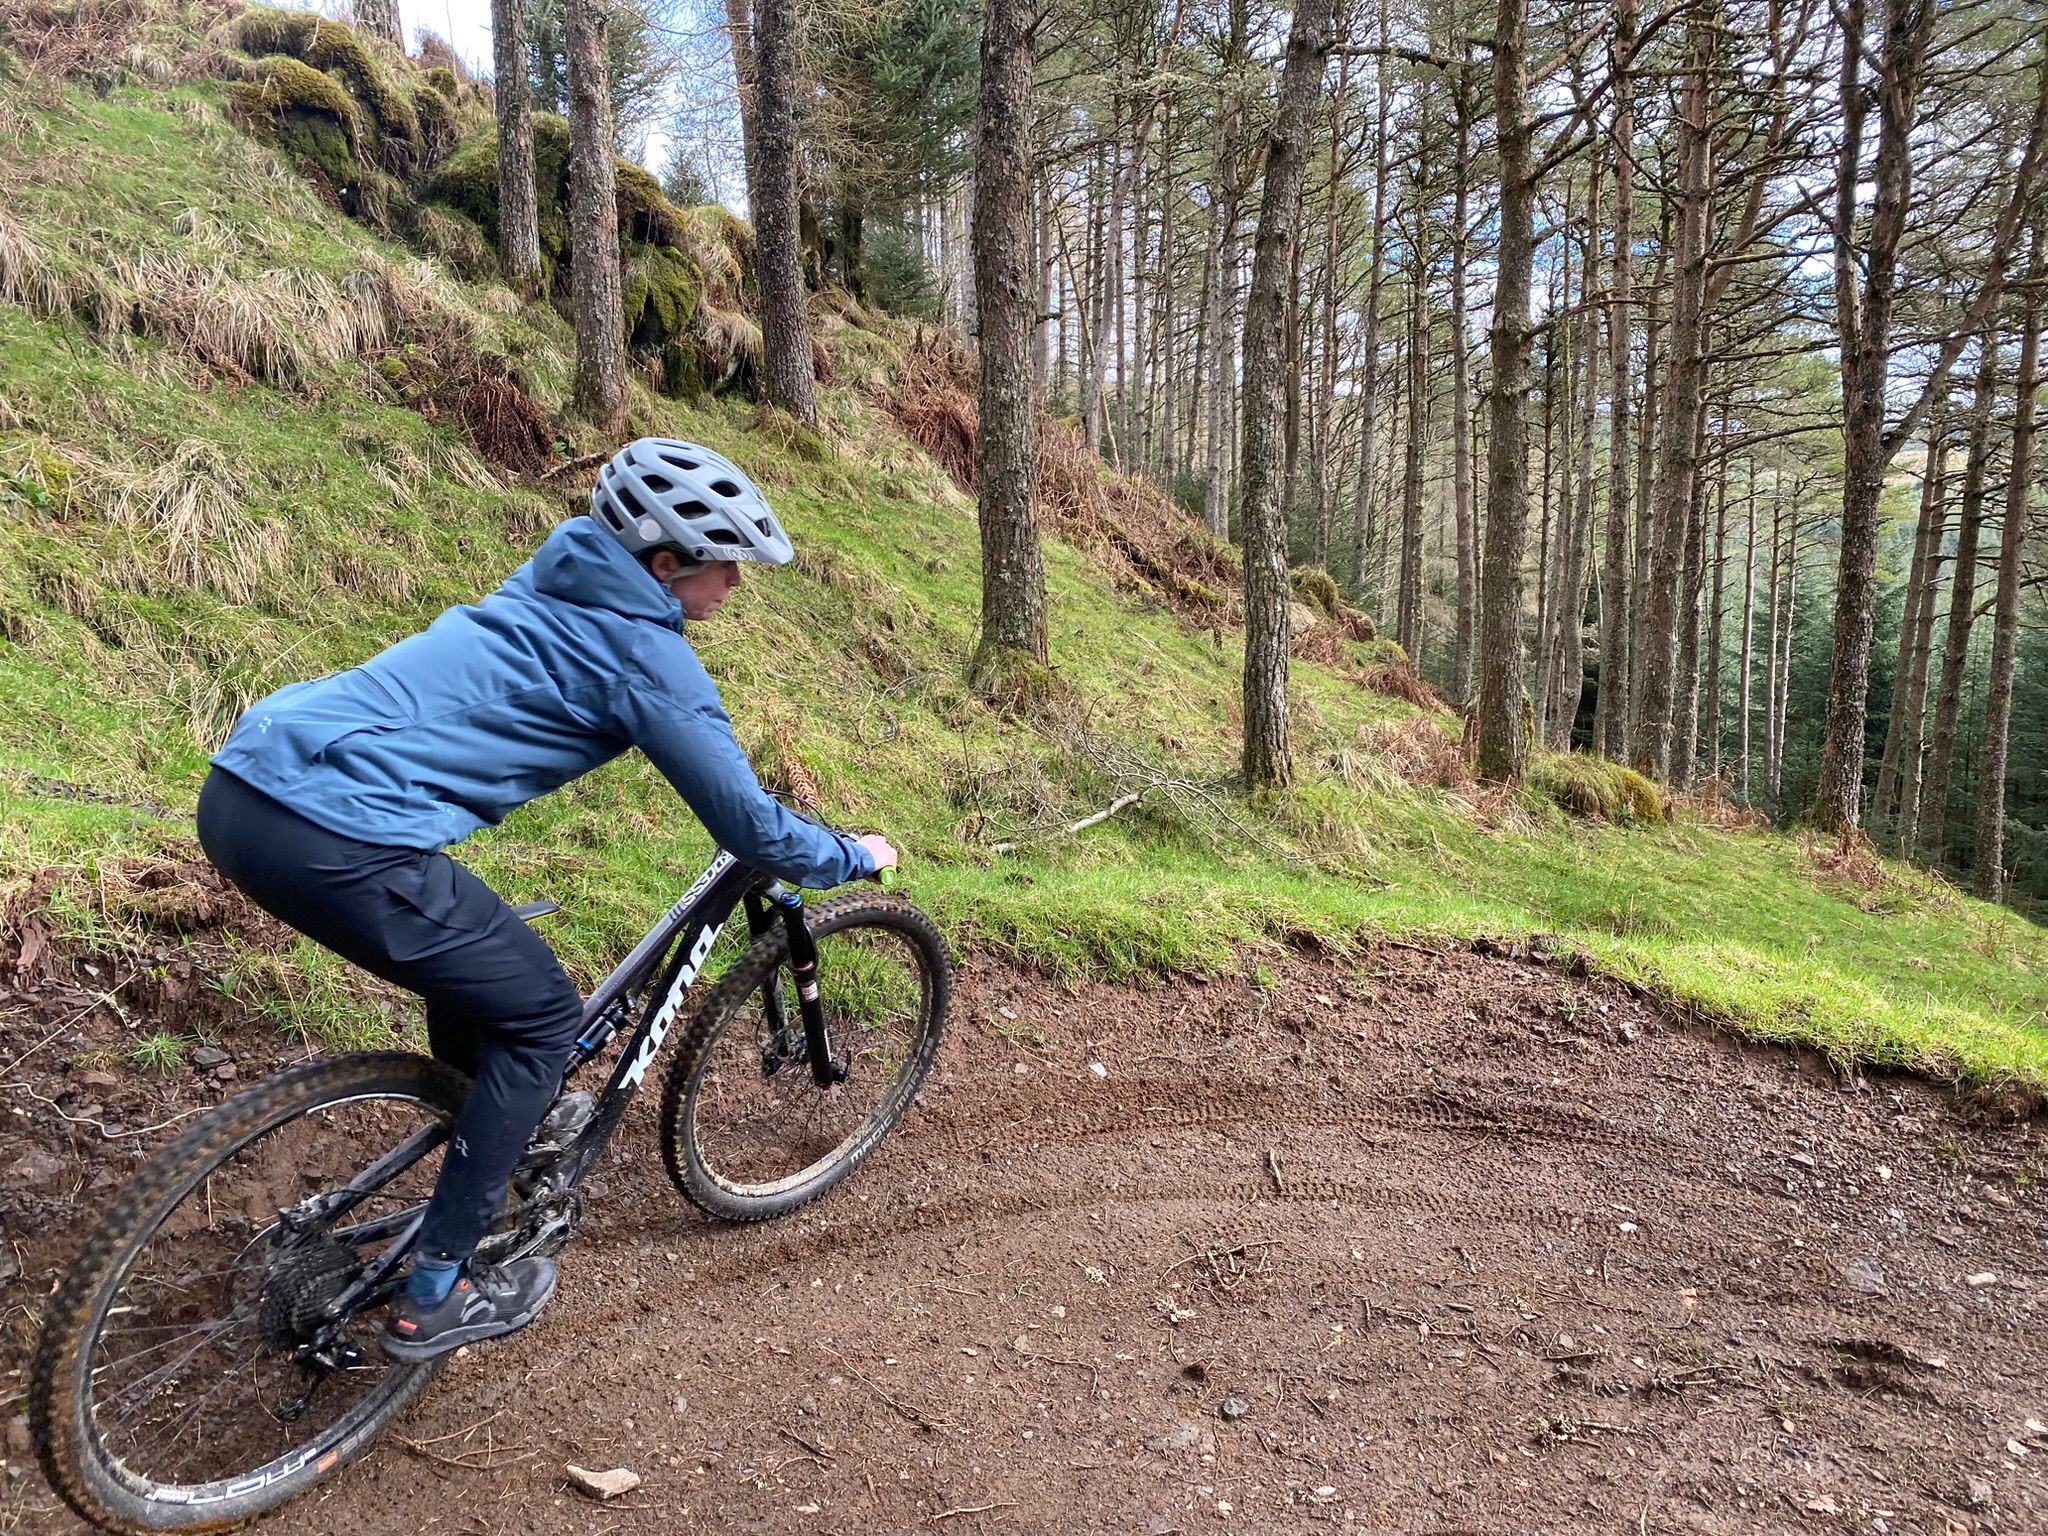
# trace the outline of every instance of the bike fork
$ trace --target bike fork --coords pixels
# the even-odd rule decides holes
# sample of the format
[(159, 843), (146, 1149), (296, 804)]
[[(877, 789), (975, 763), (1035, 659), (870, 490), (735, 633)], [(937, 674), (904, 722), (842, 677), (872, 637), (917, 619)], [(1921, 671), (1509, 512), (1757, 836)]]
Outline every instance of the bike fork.
[[(817, 947), (805, 919), (802, 892), (778, 883), (770, 888), (768, 895), (780, 909), (787, 939), (790, 967), (797, 986), (799, 1012), (810, 1069), (817, 1084), (826, 1088), (847, 1079), (847, 1067), (833, 1055), (822, 1004), (818, 976), (819, 960)], [(774, 1012), (770, 1026), (780, 1025), (779, 973), (770, 984), (769, 1005)]]

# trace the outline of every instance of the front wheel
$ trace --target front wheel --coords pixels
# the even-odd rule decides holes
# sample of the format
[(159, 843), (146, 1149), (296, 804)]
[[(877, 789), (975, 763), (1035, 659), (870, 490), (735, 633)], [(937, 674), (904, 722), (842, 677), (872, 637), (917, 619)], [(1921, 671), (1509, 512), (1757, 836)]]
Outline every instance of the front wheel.
[(269, 1078), (203, 1116), (120, 1193), (50, 1299), (29, 1385), (30, 1424), (50, 1483), (90, 1523), (117, 1532), (221, 1530), (273, 1507), (351, 1462), (430, 1380), (441, 1362), (405, 1366), (386, 1359), (373, 1336), (381, 1295), (346, 1305), (394, 1242), (404, 1241), (431, 1191), (467, 1082), (457, 1071), (420, 1055), (385, 1052), (315, 1061)]
[(690, 1200), (711, 1215), (740, 1222), (777, 1217), (817, 1198), (853, 1170), (907, 1111), (937, 1054), (949, 1004), (952, 972), (943, 938), (925, 915), (901, 899), (862, 893), (826, 901), (806, 915), (819, 952), (818, 981), (832, 1049), (845, 1075), (822, 1087), (811, 1069), (789, 977), (787, 936), (779, 925), (762, 935), (718, 982), (694, 1014), (665, 1085), (660, 1139), (671, 1178)]

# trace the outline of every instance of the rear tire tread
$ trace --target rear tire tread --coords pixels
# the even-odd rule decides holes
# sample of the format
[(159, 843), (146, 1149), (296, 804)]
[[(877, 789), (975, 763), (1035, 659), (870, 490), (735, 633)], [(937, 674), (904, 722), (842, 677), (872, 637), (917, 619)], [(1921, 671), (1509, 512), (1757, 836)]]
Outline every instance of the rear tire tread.
[(66, 1272), (48, 1304), (28, 1383), (30, 1428), (43, 1470), (53, 1487), (80, 1516), (106, 1530), (123, 1533), (219, 1531), (232, 1528), (330, 1476), (365, 1451), (438, 1371), (439, 1362), (418, 1368), (356, 1432), (337, 1460), (219, 1505), (217, 1515), (180, 1522), (177, 1516), (195, 1514), (193, 1506), (148, 1500), (108, 1477), (93, 1455), (84, 1426), (91, 1373), (81, 1371), (81, 1355), (95, 1342), (111, 1296), (104, 1293), (198, 1182), (247, 1141), (324, 1103), (381, 1090), (407, 1092), (455, 1110), (467, 1089), (467, 1079), (454, 1069), (415, 1052), (359, 1053), (305, 1063), (267, 1078), (210, 1111), (154, 1158), (119, 1194)]

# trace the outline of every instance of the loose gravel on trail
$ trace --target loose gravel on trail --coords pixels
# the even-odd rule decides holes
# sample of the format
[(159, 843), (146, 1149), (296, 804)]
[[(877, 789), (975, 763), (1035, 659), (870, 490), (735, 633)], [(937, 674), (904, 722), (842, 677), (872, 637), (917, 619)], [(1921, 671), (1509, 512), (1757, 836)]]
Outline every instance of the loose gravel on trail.
[[(979, 960), (964, 969), (951, 1035), (920, 1106), (856, 1177), (802, 1215), (757, 1229), (716, 1226), (685, 1209), (662, 1175), (646, 1094), (620, 1135), (551, 1309), (526, 1335), (461, 1356), (382, 1448), (269, 1523), (297, 1533), (416, 1533), (1202, 1531), (2037, 1533), (2048, 1528), (2048, 1125), (1906, 1079), (1840, 1075), (1814, 1057), (1733, 1042), (1562, 962), (1388, 945), (1349, 963), (1269, 962), (1270, 987), (1245, 981), (1065, 990)], [(0, 1149), (6, 1248), (0, 1389), (14, 1393), (37, 1302), (129, 1144), (97, 1129), (128, 1086), (72, 1068), (61, 1038), (34, 1081), (49, 1107), (12, 1092)], [(26, 1457), (11, 1432), (0, 1531), (72, 1531)], [(118, 1129), (228, 1091), (202, 1076), (122, 1109)], [(223, 1037), (243, 1077), (287, 1059), (276, 1037), (251, 1024)], [(604, 1502), (570, 1487), (569, 1467), (636, 1472), (639, 1486)], [(55, 1021), (35, 1011), (0, 1022), (0, 1060), (28, 1046)]]

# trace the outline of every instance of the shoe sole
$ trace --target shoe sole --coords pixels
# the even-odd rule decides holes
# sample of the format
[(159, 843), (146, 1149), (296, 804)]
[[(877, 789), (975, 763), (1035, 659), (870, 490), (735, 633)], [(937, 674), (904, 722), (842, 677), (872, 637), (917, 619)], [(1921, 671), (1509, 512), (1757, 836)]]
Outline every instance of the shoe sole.
[(428, 1341), (410, 1343), (394, 1339), (387, 1331), (379, 1336), (382, 1347), (387, 1356), (404, 1363), (421, 1363), (451, 1352), (467, 1344), (502, 1337), (523, 1328), (533, 1322), (550, 1299), (559, 1281), (558, 1274), (543, 1294), (524, 1312), (509, 1320), (500, 1320), (447, 1330)]

